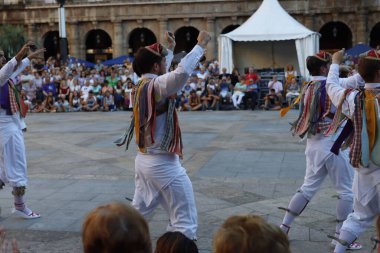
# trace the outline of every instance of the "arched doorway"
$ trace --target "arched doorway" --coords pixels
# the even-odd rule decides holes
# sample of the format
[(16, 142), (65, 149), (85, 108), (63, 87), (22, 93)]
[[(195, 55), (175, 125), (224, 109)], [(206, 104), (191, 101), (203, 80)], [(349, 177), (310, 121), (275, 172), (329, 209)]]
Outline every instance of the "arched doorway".
[(380, 47), (380, 22), (376, 24), (371, 31), (370, 36), (370, 45), (373, 49), (374, 48)]
[(189, 26), (185, 27), (180, 28), (175, 32), (176, 44), (174, 51), (174, 53), (178, 53), (183, 51), (187, 52), (187, 53), (191, 51), (193, 47), (197, 44), (197, 39), (199, 32), (199, 30), (193, 27)]
[(128, 52), (131, 56), (132, 55), (137, 52), (138, 49), (145, 46), (150, 45), (157, 42), (157, 40), (155, 34), (150, 30), (146, 28), (136, 28), (130, 33), (129, 38), (129, 47)]
[(111, 38), (108, 34), (108, 33), (103, 30), (99, 29), (95, 29), (88, 32), (86, 38), (86, 60), (88, 61), (95, 62), (98, 60), (104, 61), (112, 58), (112, 42)]
[(347, 49), (352, 47), (352, 33), (349, 27), (345, 24), (341, 22), (329, 22), (323, 26), (319, 32), (321, 34), (320, 43), (320, 48), (321, 50), (332, 51), (341, 50), (339, 49), (345, 48)]
[(43, 45), (45, 49), (46, 47), (46, 51), (44, 54), (45, 60), (50, 57), (58, 58), (57, 57), (57, 56), (60, 51), (59, 36), (59, 32), (57, 31), (48, 31), (43, 37)]
[(225, 34), (230, 32), (234, 30), (240, 26), (241, 25), (230, 25), (226, 26), (226, 27), (222, 29), (221, 34)]

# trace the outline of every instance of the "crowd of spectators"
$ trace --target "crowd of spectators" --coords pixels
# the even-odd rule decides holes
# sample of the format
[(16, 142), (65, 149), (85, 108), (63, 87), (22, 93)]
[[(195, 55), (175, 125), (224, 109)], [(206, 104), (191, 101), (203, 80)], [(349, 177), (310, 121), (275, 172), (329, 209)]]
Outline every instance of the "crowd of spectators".
[[(91, 68), (77, 62), (70, 62), (62, 65), (52, 58), (50, 58), (45, 62), (28, 67), (20, 75), (18, 85), (25, 103), (29, 108), (29, 112), (41, 113), (46, 112), (109, 111), (126, 110), (131, 110), (133, 106), (133, 92), (139, 77), (134, 73), (130, 62), (126, 61), (124, 65), (105, 66), (99, 61)], [(217, 61), (205, 61), (200, 63), (191, 75), (183, 89), (178, 93), (176, 106), (179, 111), (250, 109), (254, 110), (258, 104), (260, 74), (251, 66), (246, 74), (240, 74), (236, 68), (232, 73), (227, 73), (226, 68), (220, 69)], [(288, 89), (291, 93), (282, 94), (284, 90), (282, 82), (268, 82), (269, 90), (262, 107), (266, 109), (278, 109), (284, 97), (289, 102), (298, 94), (299, 86), (295, 81)], [(178, 64), (172, 63), (171, 70), (176, 68)], [(275, 90), (272, 95), (271, 89)]]

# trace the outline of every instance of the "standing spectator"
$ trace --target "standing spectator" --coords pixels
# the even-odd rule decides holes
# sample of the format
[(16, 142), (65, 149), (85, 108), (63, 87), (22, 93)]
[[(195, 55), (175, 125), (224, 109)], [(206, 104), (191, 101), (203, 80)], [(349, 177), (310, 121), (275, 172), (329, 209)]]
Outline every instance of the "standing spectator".
[(246, 75), (246, 84), (249, 84), (249, 82), (252, 78), (254, 84), (258, 84), (259, 79), (260, 81), (260, 77), (257, 73), (253, 67), (249, 67), (249, 70), (247, 74)]
[(132, 108), (133, 108), (133, 101), (132, 94), (134, 87), (133, 89), (133, 85), (132, 81), (127, 81), (127, 86), (124, 90), (124, 109), (128, 110)]
[(20, 77), (20, 81), (23, 89), (24, 88), (27, 86), (29, 86), (30, 81), (31, 82), (33, 83), (34, 79), (34, 75), (32, 74), (31, 67), (29, 66), (25, 68), (25, 69), (22, 73)]
[(241, 77), (240, 82), (236, 83), (232, 97), (232, 100), (235, 108), (239, 110), (240, 108), (239, 106), (242, 100), (245, 95), (245, 92), (247, 87), (245, 83), (245, 78), (243, 77)]
[(97, 62), (95, 66), (95, 69), (100, 72), (103, 68), (103, 65), (99, 59), (95, 62)]
[(37, 89), (33, 80), (30, 80), (27, 86), (26, 84), (25, 87), (22, 89), (24, 90), (29, 101), (31, 101), (35, 100), (36, 96), (36, 91)]
[(297, 76), (297, 71), (294, 70), (294, 66), (292, 64), (288, 64), (290, 65), (287, 65), (285, 73), (285, 83), (283, 93), (284, 97), (287, 93), (288, 87), (291, 83), (293, 78), (296, 78)]
[(123, 105), (124, 98), (123, 95), (124, 90), (123, 89), (122, 81), (120, 80), (119, 80), (114, 90), (113, 97), (114, 97), (116, 109), (122, 109)]
[(35, 71), (34, 74), (34, 84), (36, 88), (39, 87), (41, 87), (42, 89), (43, 83), (43, 79), (41, 77), (40, 73), (37, 71)]

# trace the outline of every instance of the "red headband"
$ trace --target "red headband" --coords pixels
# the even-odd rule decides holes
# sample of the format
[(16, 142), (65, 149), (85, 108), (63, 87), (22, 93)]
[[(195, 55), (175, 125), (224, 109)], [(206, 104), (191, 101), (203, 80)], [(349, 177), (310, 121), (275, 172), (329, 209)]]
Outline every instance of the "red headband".
[(380, 60), (380, 55), (376, 50), (372, 49), (373, 50), (370, 50), (360, 55), (360, 57), (364, 57), (365, 59)]
[(164, 48), (161, 44), (157, 43), (155, 43), (151, 45), (144, 47), (147, 49), (151, 52), (158, 56), (163, 57), (165, 57), (168, 53), (165, 47)]

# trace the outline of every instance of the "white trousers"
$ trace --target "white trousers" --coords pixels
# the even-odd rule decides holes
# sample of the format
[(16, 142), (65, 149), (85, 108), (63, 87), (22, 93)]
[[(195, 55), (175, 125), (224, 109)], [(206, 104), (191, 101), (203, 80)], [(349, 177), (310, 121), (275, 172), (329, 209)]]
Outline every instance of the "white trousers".
[(350, 214), (344, 223), (341, 229), (349, 232), (357, 237), (359, 237), (367, 228), (371, 226), (376, 218), (380, 213), (380, 184), (376, 185), (376, 190), (377, 194), (373, 197), (367, 205), (362, 205), (355, 195), (354, 202), (354, 212)]
[[(136, 159), (136, 163), (135, 191), (132, 205), (146, 217), (151, 214), (158, 205), (161, 204), (169, 216), (169, 223), (167, 227), (167, 231), (179, 231), (191, 239), (196, 239), (197, 223), (197, 213), (193, 190), (191, 182), (184, 169), (180, 164), (179, 161), (173, 160), (168, 156), (165, 162), (160, 158), (155, 161), (145, 162), (155, 156), (148, 155), (144, 160), (144, 155), (139, 155)], [(161, 165), (166, 171), (176, 171), (177, 174), (166, 184), (161, 175), (166, 173), (152, 172), (151, 174), (149, 171), (160, 169)], [(149, 162), (152, 167), (146, 167)]]
[(238, 104), (239, 106), (245, 94), (242, 92), (235, 92), (232, 96), (233, 105), (236, 107)]
[(353, 196), (352, 187), (354, 171), (350, 165), (344, 153), (340, 151), (339, 156), (333, 155), (328, 158), (325, 163), (319, 170), (314, 170), (312, 162), (307, 155), (306, 158), (306, 172), (303, 185), (300, 188), (305, 198), (310, 201), (319, 189), (327, 175), (329, 176), (338, 194), (340, 199), (349, 201), (353, 201)]
[(5, 143), (3, 142), (0, 143), (0, 178), (4, 183), (8, 184), (12, 187), (18, 187), (27, 185), (27, 165), (26, 161), (24, 139), (22, 131), (17, 129), (11, 135)]

